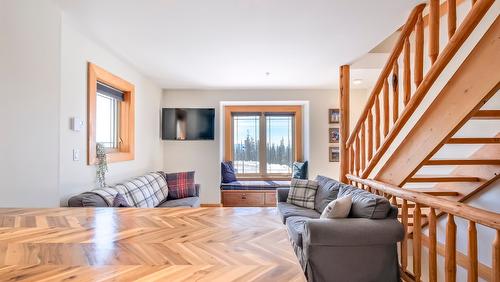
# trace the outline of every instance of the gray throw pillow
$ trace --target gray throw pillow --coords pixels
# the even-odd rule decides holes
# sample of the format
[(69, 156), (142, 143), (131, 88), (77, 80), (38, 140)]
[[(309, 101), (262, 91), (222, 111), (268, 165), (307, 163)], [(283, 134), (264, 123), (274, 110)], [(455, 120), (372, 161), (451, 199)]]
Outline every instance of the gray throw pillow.
[(330, 202), (327, 206), (323, 211), (320, 217), (321, 218), (335, 219), (336, 218), (347, 218), (349, 214), (351, 207), (352, 202), (352, 198), (349, 194), (347, 196), (339, 198)]
[(388, 214), (391, 209), (391, 204), (386, 198), (355, 187), (350, 185), (343, 185), (339, 192), (338, 197), (352, 196), (352, 204), (350, 213), (349, 217), (361, 218), (378, 219), (382, 219), (386, 218)]
[(315, 179), (318, 183), (318, 188), (315, 200), (315, 210), (320, 213), (322, 213), (326, 206), (333, 200), (337, 199), (338, 193), (343, 184), (331, 178), (319, 175)]
[(318, 187), (318, 183), (312, 180), (292, 179), (291, 181), (290, 190), (288, 195), (287, 202), (288, 203), (298, 206), (310, 209), (314, 209), (316, 192)]

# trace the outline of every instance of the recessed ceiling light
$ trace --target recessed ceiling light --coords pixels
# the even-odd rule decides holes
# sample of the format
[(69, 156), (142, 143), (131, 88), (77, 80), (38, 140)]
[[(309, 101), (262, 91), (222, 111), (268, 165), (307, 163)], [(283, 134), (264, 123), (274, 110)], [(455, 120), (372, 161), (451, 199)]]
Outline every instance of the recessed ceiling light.
[(265, 74), (266, 76), (270, 76), (271, 73), (270, 72), (266, 72)]
[(354, 85), (359, 85), (363, 83), (363, 80), (361, 79), (354, 79), (353, 82)]

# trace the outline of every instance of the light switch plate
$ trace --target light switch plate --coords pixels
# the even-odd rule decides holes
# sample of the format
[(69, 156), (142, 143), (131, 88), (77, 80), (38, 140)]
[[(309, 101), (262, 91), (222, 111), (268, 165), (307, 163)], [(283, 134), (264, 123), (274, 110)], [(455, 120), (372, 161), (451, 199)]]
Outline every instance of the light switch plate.
[(80, 153), (79, 149), (73, 149), (73, 161), (79, 161), (80, 159)]

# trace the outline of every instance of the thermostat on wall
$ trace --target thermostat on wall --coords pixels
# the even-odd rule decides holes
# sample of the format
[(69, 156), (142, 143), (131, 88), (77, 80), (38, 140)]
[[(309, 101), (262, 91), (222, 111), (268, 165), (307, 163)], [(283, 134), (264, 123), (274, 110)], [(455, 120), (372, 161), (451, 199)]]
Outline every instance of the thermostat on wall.
[(77, 117), (72, 117), (71, 120), (71, 128), (73, 131), (77, 131), (77, 132), (82, 130), (84, 123), (83, 125), (83, 120)]

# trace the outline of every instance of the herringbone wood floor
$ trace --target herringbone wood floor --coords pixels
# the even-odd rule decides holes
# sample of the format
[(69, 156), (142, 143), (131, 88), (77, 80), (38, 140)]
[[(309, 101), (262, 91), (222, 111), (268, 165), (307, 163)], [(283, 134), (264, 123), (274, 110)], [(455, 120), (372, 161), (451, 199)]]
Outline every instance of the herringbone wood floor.
[(0, 209), (0, 281), (58, 281), (62, 280), (81, 281), (99, 281), (108, 280), (131, 281), (300, 281), (305, 280), (289, 242), (284, 227), (280, 222), (274, 208), (165, 208), (161, 209), (63, 208), (53, 209)]

